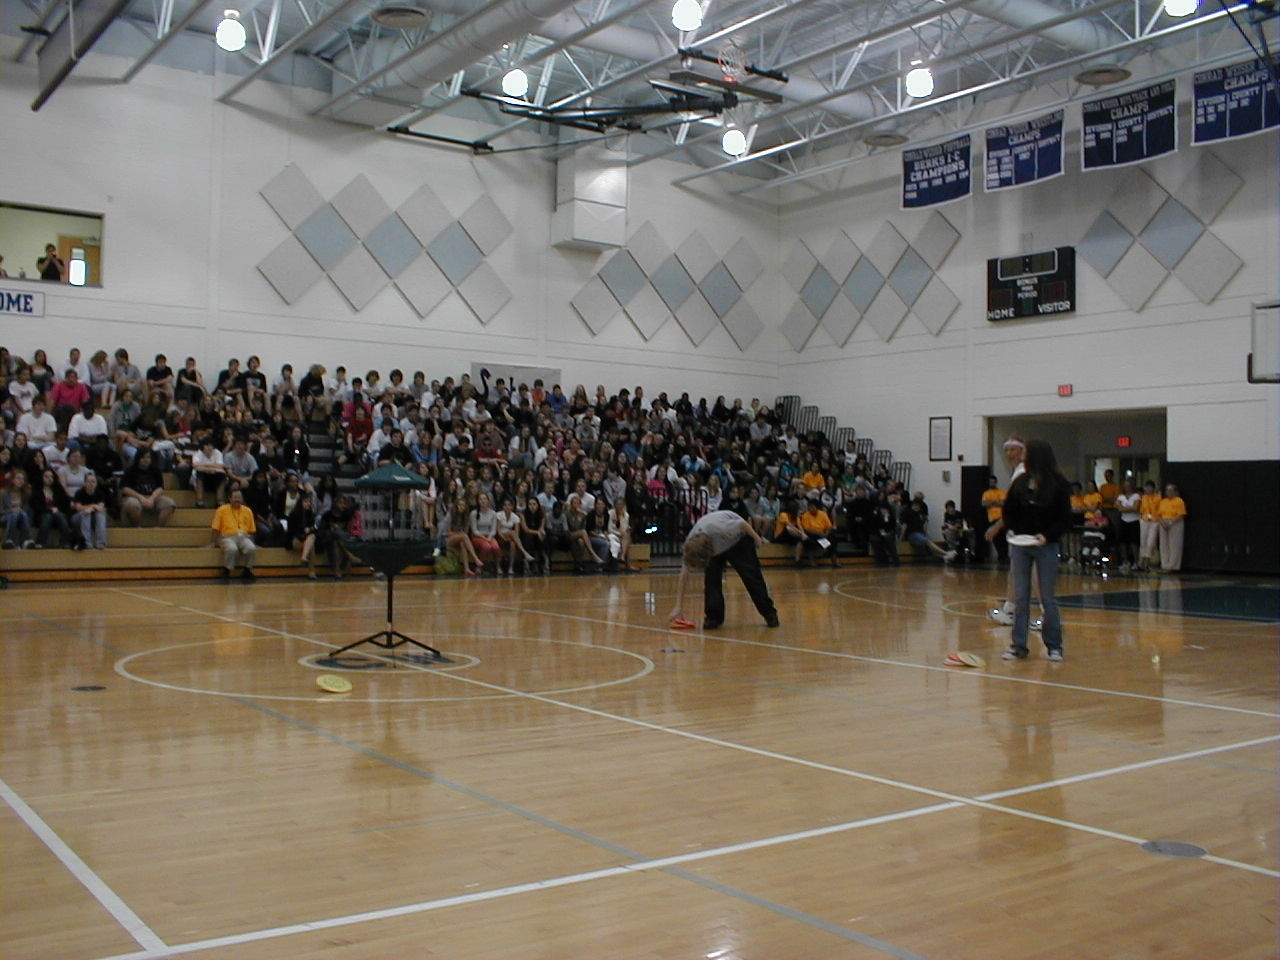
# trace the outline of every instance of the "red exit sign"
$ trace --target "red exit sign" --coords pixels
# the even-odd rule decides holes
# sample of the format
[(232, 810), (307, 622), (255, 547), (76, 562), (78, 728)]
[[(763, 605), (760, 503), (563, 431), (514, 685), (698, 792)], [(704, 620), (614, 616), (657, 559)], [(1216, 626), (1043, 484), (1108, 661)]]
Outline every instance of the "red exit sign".
[(1132, 441), (1132, 437), (1125, 435), (1116, 437), (1116, 446), (1119, 448), (1126, 449), (1131, 447)]
[(1059, 384), (1057, 390), (1059, 397), (1071, 397), (1073, 394), (1073, 384)]

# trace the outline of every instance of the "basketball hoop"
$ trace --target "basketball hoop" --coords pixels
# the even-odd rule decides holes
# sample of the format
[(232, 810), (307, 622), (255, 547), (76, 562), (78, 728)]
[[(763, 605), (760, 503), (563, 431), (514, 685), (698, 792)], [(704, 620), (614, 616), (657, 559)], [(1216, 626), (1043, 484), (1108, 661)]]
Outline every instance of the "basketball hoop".
[(716, 59), (721, 70), (724, 81), (732, 83), (740, 83), (747, 74), (746, 53), (743, 47), (731, 38), (719, 48)]

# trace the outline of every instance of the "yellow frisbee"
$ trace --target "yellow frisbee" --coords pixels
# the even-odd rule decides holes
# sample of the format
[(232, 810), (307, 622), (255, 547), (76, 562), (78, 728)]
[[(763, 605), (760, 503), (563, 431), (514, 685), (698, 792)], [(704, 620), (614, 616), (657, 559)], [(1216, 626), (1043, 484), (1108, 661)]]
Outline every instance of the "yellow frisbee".
[(350, 680), (333, 674), (322, 674), (316, 678), (316, 684), (321, 690), (332, 693), (348, 693), (352, 691), (353, 686)]

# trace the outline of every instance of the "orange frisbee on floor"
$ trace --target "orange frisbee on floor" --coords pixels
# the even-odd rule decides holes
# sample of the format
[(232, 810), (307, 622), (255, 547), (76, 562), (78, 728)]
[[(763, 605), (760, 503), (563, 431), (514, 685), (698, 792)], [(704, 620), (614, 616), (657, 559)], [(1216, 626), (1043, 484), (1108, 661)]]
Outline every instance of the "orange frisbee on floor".
[(674, 617), (669, 621), (669, 626), (674, 629), (692, 629), (696, 626), (694, 622), (682, 618)]

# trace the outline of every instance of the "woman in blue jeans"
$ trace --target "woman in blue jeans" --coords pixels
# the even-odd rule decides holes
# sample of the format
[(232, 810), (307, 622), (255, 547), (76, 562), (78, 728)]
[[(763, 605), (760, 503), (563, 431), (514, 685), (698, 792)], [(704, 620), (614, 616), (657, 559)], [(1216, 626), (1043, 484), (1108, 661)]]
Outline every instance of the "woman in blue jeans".
[(1063, 657), (1061, 621), (1055, 590), (1058, 565), (1058, 543), (1071, 529), (1070, 485), (1059, 469), (1051, 447), (1045, 441), (1031, 440), (1026, 444), (1025, 471), (1010, 485), (1004, 506), (1003, 519), (1007, 530), (1015, 604), (1012, 647), (1002, 655), (1005, 660), (1019, 660), (1028, 657), (1027, 636), (1029, 624), (1031, 572), (1035, 566), (1043, 611), (1042, 637), (1050, 661), (1061, 661)]

